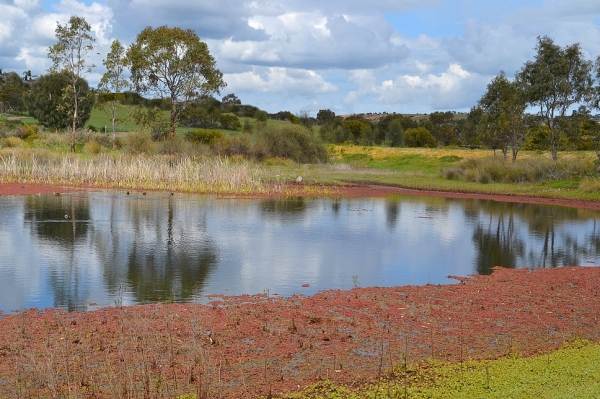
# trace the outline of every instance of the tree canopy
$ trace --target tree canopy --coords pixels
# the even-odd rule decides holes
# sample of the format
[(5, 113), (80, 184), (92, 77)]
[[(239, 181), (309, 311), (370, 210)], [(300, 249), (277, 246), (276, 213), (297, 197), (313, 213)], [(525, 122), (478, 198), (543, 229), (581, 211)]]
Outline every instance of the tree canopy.
[(48, 49), (48, 57), (52, 60), (53, 64), (49, 71), (56, 73), (59, 72), (65, 72), (64, 76), (69, 79), (68, 85), (64, 89), (63, 97), (71, 99), (69, 105), (64, 102), (60, 104), (64, 112), (70, 115), (72, 122), (71, 151), (75, 153), (75, 132), (79, 123), (78, 119), (80, 118), (79, 105), (80, 101), (86, 101), (82, 98), (84, 87), (88, 89), (84, 77), (91, 72), (95, 66), (88, 63), (88, 54), (93, 50), (95, 41), (91, 35), (91, 27), (84, 18), (72, 15), (68, 22), (65, 26), (58, 23), (55, 32), (58, 42)]
[(559, 120), (567, 115), (569, 108), (581, 102), (590, 100), (593, 86), (592, 71), (592, 62), (585, 59), (579, 44), (562, 47), (555, 44), (551, 38), (545, 36), (537, 38), (535, 61), (527, 61), (516, 77), (524, 84), (527, 103), (538, 108), (538, 113), (548, 128), (552, 158), (557, 161), (557, 154), (560, 147), (561, 131), (558, 127)]
[(506, 158), (507, 148), (511, 146), (512, 152), (512, 160), (515, 161), (518, 153), (523, 144), (526, 129), (525, 120), (525, 111), (527, 106), (524, 88), (522, 82), (517, 80), (512, 82), (508, 80), (503, 70), (502, 71), (488, 85), (485, 93), (479, 102), (479, 106), (483, 112), (483, 122), (487, 125), (488, 132), (492, 131), (497, 137), (505, 158)]
[[(25, 94), (24, 98), (26, 107), (30, 116), (37, 118), (40, 123), (50, 128), (57, 129), (63, 129), (72, 125), (72, 116), (64, 110), (72, 104), (72, 98), (69, 98), (70, 90), (66, 90), (70, 85), (73, 79), (67, 71), (60, 73), (52, 73), (44, 75), (32, 83), (30, 91)], [(78, 84), (78, 92), (80, 96), (80, 100), (78, 106), (78, 115), (76, 128), (82, 128), (89, 118), (94, 104), (94, 99), (88, 84), (86, 80), (81, 80)]]
[(136, 40), (127, 51), (128, 64), (131, 71), (131, 81), (138, 92), (151, 94), (161, 98), (166, 97), (170, 99), (169, 136), (173, 137), (180, 112), (194, 99), (214, 93), (218, 93), (226, 85), (222, 78), (222, 74), (216, 67), (216, 62), (210, 53), (206, 44), (202, 42), (193, 30), (162, 26), (157, 28), (147, 27), (137, 36)]

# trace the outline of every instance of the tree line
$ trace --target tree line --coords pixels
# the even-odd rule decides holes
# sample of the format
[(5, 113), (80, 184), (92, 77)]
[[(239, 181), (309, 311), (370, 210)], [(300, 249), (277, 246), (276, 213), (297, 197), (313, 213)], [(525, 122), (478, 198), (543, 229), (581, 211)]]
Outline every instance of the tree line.
[[(47, 50), (52, 63), (49, 73), (32, 82), (29, 88), (20, 86), (9, 76), (9, 85), (5, 76), (2, 83), (3, 103), (10, 104), (16, 110), (25, 109), (43, 124), (52, 127), (65, 127), (68, 120), (71, 130), (71, 151), (75, 152), (75, 130), (83, 127), (97, 98), (110, 113), (114, 132), (117, 119), (117, 109), (126, 98), (126, 91), (132, 89), (137, 94), (159, 99), (168, 110), (168, 135), (172, 137), (183, 110), (193, 102), (219, 92), (226, 85), (206, 44), (200, 40), (193, 30), (162, 26), (157, 28), (147, 27), (138, 34), (134, 43), (126, 48), (117, 40), (112, 41), (110, 52), (103, 61), (106, 71), (101, 80), (97, 90), (90, 89), (86, 77), (97, 67), (88, 60), (95, 47), (95, 40), (91, 34), (91, 27), (83, 17), (72, 16), (66, 24), (57, 23), (55, 34), (57, 42)], [(141, 122), (157, 118), (157, 113), (141, 111), (137, 116)], [(21, 91), (21, 96), (10, 96), (6, 92), (14, 94)], [(128, 69), (130, 77), (125, 76)]]
[(173, 137), (177, 125), (209, 129), (217, 128), (250, 132), (254, 127), (247, 119), (243, 125), (238, 117), (252, 117), (262, 124), (268, 119), (284, 120), (318, 130), (320, 138), (325, 142), (391, 146), (432, 147), (451, 145), (498, 150), (515, 161), (520, 150), (549, 150), (556, 161), (559, 150), (598, 150), (599, 126), (591, 119), (590, 110), (600, 109), (600, 88), (594, 83), (600, 79), (600, 57), (594, 62), (585, 59), (579, 44), (561, 47), (548, 37), (538, 37), (534, 60), (526, 62), (511, 80), (503, 70), (490, 82), (481, 98), (465, 117), (460, 118), (453, 112), (433, 112), (426, 117), (413, 115), (387, 114), (374, 120), (364, 115), (353, 115), (343, 118), (328, 109), (321, 109), (314, 118), (306, 112), (295, 114), (285, 110), (271, 115), (251, 105), (244, 105), (235, 94), (226, 95), (220, 101), (215, 97), (226, 85), (206, 44), (191, 30), (164, 26), (156, 28), (147, 27), (138, 34), (134, 43), (126, 48), (116, 39), (102, 63), (106, 69), (97, 89), (90, 88), (85, 77), (96, 67), (88, 61), (95, 45), (90, 26), (82, 17), (73, 16), (65, 26), (58, 23), (55, 33), (58, 42), (47, 50), (53, 64), (46, 75), (33, 80), (30, 71), (23, 79), (16, 73), (0, 73), (0, 111), (27, 112), (49, 128), (71, 128), (73, 151), (75, 130), (84, 126), (94, 106), (104, 109), (111, 117), (113, 138), (122, 105), (141, 105), (130, 117), (137, 123), (149, 128), (155, 139)]

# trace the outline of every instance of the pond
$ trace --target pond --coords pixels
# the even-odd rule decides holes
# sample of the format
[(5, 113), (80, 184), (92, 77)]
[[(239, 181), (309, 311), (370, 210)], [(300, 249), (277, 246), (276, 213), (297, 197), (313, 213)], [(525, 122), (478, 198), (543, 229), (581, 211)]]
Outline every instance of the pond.
[(349, 289), (355, 286), (385, 286), (455, 283), (448, 275), (489, 274), (495, 265), (513, 268), (575, 265), (600, 266), (600, 212), (573, 208), (467, 199), (454, 199), (398, 195), (385, 198), (348, 199), (302, 198), (249, 199), (179, 194), (111, 191), (92, 191), (65, 195), (0, 196), (0, 310), (4, 313), (32, 307), (57, 307), (69, 310), (90, 310), (98, 307), (156, 302), (209, 302), (208, 294), (264, 294), (273, 295), (310, 294), (327, 289)]

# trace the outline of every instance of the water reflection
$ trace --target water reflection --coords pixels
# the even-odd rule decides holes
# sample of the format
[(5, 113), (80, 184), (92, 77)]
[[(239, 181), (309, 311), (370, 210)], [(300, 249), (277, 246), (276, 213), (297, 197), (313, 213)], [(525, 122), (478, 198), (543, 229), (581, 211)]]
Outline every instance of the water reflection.
[(61, 307), (71, 310), (87, 309), (94, 303), (104, 306), (162, 301), (205, 301), (204, 295), (212, 293), (236, 294), (269, 292), (283, 294), (301, 293), (310, 294), (328, 288), (352, 288), (355, 275), (362, 286), (385, 286), (450, 282), (446, 275), (488, 274), (497, 265), (513, 268), (600, 264), (600, 233), (597, 226), (598, 212), (559, 207), (487, 201), (401, 196), (384, 199), (358, 199), (284, 198), (260, 200), (236, 199), (224, 200), (209, 196), (152, 194), (146, 195), (107, 191), (79, 195), (0, 197), (0, 311), (31, 307)]

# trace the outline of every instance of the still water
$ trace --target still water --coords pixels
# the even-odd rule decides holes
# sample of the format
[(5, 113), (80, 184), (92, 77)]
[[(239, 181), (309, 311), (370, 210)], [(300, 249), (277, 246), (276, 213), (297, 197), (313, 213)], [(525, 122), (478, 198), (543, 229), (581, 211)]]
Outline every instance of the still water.
[(100, 191), (80, 194), (0, 197), (0, 310), (5, 312), (34, 307), (58, 307), (70, 310), (84, 310), (119, 304), (125, 305), (158, 301), (183, 301), (206, 302), (208, 294), (311, 294), (329, 288), (349, 289), (355, 286), (389, 286), (451, 283), (448, 275), (488, 274), (495, 264), (513, 268), (574, 265), (595, 266), (600, 264), (600, 212), (565, 207), (409, 196), (395, 196), (384, 199), (325, 199), (321, 198), (251, 199), (160, 193), (127, 193), (119, 191)]

